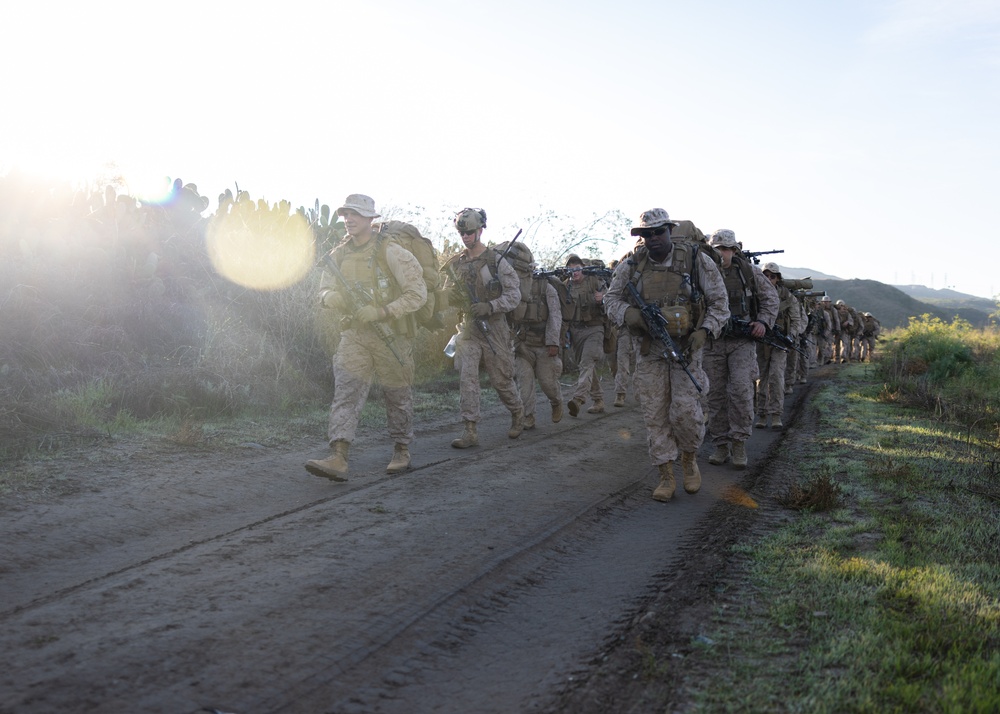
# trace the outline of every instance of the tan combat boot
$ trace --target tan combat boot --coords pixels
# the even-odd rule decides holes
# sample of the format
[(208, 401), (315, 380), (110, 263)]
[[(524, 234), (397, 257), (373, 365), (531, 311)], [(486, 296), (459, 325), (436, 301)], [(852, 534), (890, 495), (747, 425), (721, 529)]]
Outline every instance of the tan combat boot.
[(754, 424), (754, 428), (767, 428), (768, 417), (764, 414), (760, 414), (757, 418)]
[(310, 473), (316, 476), (340, 482), (346, 481), (348, 473), (348, 462), (349, 442), (342, 440), (338, 440), (332, 443), (333, 453), (328, 458), (320, 460), (310, 460), (305, 463), (305, 469)]
[(735, 467), (739, 469), (743, 469), (746, 468), (748, 461), (745, 449), (745, 442), (739, 441), (734, 441), (732, 447), (732, 462)]
[(771, 427), (772, 429), (779, 430), (783, 428), (783, 423), (781, 415), (774, 415), (772, 418)]
[(675, 490), (675, 479), (673, 471), (673, 461), (658, 465), (660, 477), (660, 481), (652, 495), (653, 499), (663, 502), (668, 501), (672, 498)]
[(617, 393), (615, 400), (613, 404), (614, 407), (624, 407), (625, 405), (626, 393)]
[(692, 494), (696, 493), (700, 490), (701, 482), (701, 477), (699, 468), (696, 459), (696, 452), (683, 452), (681, 456), (681, 462), (683, 474), (683, 483), (684, 489), (687, 493)]
[(725, 463), (730, 457), (730, 447), (728, 443), (721, 443), (716, 445), (716, 449), (709, 457), (709, 463), (715, 465), (720, 465)]
[(523, 408), (511, 413), (512, 420), (510, 428), (508, 432), (508, 437), (512, 439), (518, 438), (524, 430), (523, 415)]
[(594, 414), (602, 413), (605, 411), (605, 407), (604, 402), (602, 398), (597, 398), (592, 406), (588, 408), (587, 413)]
[(558, 423), (562, 419), (563, 413), (563, 408), (561, 402), (552, 405), (552, 423)]
[(408, 469), (411, 464), (411, 457), (406, 444), (395, 443), (393, 456), (385, 471), (389, 474), (399, 473)]
[(464, 431), (462, 436), (452, 441), (451, 445), (455, 448), (463, 449), (478, 445), (477, 426), (476, 422), (468, 420), (464, 420)]
[(567, 404), (568, 411), (571, 417), (577, 417), (579, 413), (580, 407), (583, 402), (575, 398), (570, 400)]
[(534, 429), (536, 425), (535, 420), (535, 415), (524, 415), (523, 424), (523, 428), (526, 430)]

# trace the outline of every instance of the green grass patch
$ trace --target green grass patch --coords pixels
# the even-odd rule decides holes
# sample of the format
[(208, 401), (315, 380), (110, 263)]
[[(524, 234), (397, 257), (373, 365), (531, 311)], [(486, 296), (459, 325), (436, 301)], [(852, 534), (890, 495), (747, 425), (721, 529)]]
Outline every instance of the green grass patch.
[(821, 391), (814, 403), (820, 418), (820, 434), (806, 445), (807, 453), (801, 458), (800, 493), (824, 483), (825, 493), (838, 492), (827, 508), (801, 508), (792, 523), (734, 550), (745, 567), (744, 597), (737, 609), (723, 608), (703, 632), (715, 645), (696, 649), (689, 658), (693, 666), (707, 670), (692, 692), (699, 711), (849, 712), (1000, 712), (1000, 499), (988, 489), (1000, 487), (995, 468), (1000, 446), (990, 433), (943, 421), (940, 414), (903, 407), (884, 398), (878, 376), (858, 366), (839, 370), (836, 379)]

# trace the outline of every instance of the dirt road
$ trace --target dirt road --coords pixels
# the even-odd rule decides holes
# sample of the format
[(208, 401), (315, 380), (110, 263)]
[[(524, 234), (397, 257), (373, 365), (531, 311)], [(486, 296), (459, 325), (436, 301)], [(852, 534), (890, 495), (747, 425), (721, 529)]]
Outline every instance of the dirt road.
[[(418, 424), (412, 472), (390, 478), (383, 472), (392, 450), (381, 433), (363, 433), (353, 448), (351, 481), (338, 485), (308, 475), (302, 461), (326, 454), (323, 442), (312, 438), (308, 448), (278, 452), (249, 445), (239, 451), (194, 450), (161, 442), (135, 451), (111, 444), (89, 460), (52, 460), (49, 476), (72, 485), (70, 495), (27, 501), (8, 498), (0, 506), (0, 709), (4, 712), (295, 712), (500, 712), (557, 710), (559, 690), (586, 666), (587, 658), (635, 615), (637, 603), (661, 586), (679, 557), (692, 558), (691, 539), (722, 499), (741, 500), (738, 483), (750, 473), (707, 465), (708, 444), (702, 450), (703, 490), (662, 505), (648, 498), (657, 478), (648, 458), (641, 416), (632, 402), (627, 407), (550, 424), (546, 418), (516, 441), (507, 439), (508, 413), (498, 408), (483, 417), (478, 448), (457, 451), (448, 444), (461, 431), (455, 420)], [(762, 429), (749, 442), (751, 463), (759, 462), (782, 434)], [(787, 404), (807, 398), (801, 389)]]

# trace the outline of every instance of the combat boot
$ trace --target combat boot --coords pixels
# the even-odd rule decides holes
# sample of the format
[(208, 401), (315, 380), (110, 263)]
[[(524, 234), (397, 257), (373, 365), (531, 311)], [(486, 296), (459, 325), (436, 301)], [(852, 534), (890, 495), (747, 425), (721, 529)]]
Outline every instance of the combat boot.
[(535, 420), (535, 414), (524, 416), (523, 421), (523, 426), (524, 430), (534, 429), (536, 425)]
[(406, 444), (396, 443), (394, 449), (393, 457), (387, 467), (386, 472), (390, 474), (400, 473), (408, 469), (411, 464), (411, 457)]
[(745, 442), (739, 441), (735, 441), (732, 445), (732, 462), (735, 467), (739, 469), (743, 469), (746, 468), (748, 461), (745, 449)]
[(521, 434), (524, 428), (523, 417), (523, 408), (511, 413), (512, 421), (511, 426), (508, 432), (508, 437), (512, 439), (518, 438)]
[(653, 490), (652, 499), (664, 502), (671, 499), (675, 490), (675, 479), (673, 471), (673, 461), (658, 465), (660, 480), (658, 486)]
[(684, 490), (690, 494), (694, 494), (700, 490), (701, 482), (701, 477), (699, 468), (696, 459), (696, 452), (682, 452), (681, 458), (681, 462), (683, 474), (683, 482)]
[(458, 448), (462, 449), (472, 447), (478, 445), (477, 426), (476, 422), (469, 420), (464, 420), (464, 431), (462, 436), (452, 441), (451, 444), (454, 448)]
[(563, 412), (563, 407), (561, 402), (552, 405), (552, 416), (551, 418), (553, 423), (557, 423), (562, 420)]
[(613, 404), (614, 407), (624, 407), (625, 405), (626, 393), (617, 393), (615, 400)]
[(577, 417), (579, 413), (580, 407), (584, 401), (573, 398), (567, 403), (567, 407), (571, 417)]
[(767, 428), (767, 421), (768, 417), (764, 414), (760, 414), (757, 419), (754, 425), (755, 428)]
[(725, 463), (730, 457), (730, 447), (728, 443), (718, 443), (715, 450), (709, 457), (709, 463), (715, 465), (720, 465)]
[(779, 430), (783, 428), (783, 423), (781, 415), (774, 415), (772, 418), (771, 427), (772, 429)]
[(605, 411), (605, 407), (604, 402), (602, 398), (597, 398), (592, 406), (588, 408), (587, 413), (594, 414), (602, 413)]
[(328, 458), (320, 460), (310, 460), (305, 463), (305, 469), (310, 473), (316, 476), (340, 482), (346, 481), (348, 473), (348, 462), (349, 442), (342, 440), (338, 440), (332, 443), (333, 452)]

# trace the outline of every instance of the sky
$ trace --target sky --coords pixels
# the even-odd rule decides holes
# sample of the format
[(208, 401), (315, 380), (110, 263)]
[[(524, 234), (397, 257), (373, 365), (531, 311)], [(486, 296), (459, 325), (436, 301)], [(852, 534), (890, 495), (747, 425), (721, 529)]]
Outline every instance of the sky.
[(693, 220), (704, 232), (730, 227), (749, 250), (783, 249), (779, 263), (840, 277), (953, 289), (986, 298), (1000, 293), (1000, 271), (992, 258), (1000, 233), (1000, 0), (683, 1), (427, 0), (231, 2), (54, 2), (7, 3), (0, 12), (1, 63), (0, 173), (14, 169), (67, 180), (86, 180), (111, 161), (123, 172), (134, 195), (167, 176), (195, 184), (215, 204), (219, 192), (239, 186), (255, 199), (338, 206), (349, 193), (368, 193), (381, 209), (425, 215), (443, 225), (462, 206), (484, 207), (490, 217), (486, 237), (498, 241), (531, 224), (530, 240), (546, 243), (611, 211), (633, 220), (650, 207), (664, 207), (673, 218)]

